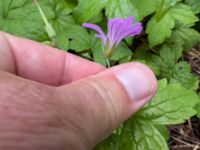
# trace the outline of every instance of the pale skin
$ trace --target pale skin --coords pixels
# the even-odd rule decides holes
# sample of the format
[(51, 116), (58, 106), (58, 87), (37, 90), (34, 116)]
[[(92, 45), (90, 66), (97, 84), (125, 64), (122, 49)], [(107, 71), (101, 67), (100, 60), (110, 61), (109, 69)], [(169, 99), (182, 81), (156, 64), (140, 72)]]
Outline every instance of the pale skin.
[[(114, 129), (118, 127), (121, 123), (131, 116), (149, 101), (151, 97), (156, 93), (157, 85), (154, 75), (147, 67), (142, 64), (136, 63), (132, 63), (118, 66), (113, 68), (107, 69), (101, 65), (83, 59), (68, 53), (28, 40), (12, 36), (4, 33), (0, 33), (0, 134), (0, 149), (7, 150), (90, 150), (98, 143), (111, 134)], [(116, 78), (115, 73), (122, 68), (131, 68), (133, 65), (141, 71), (135, 75), (146, 76), (146, 82), (149, 82), (153, 88), (150, 90), (137, 91), (135, 95), (142, 100), (132, 101), (126, 89), (120, 81)], [(132, 89), (138, 89), (135, 84)]]

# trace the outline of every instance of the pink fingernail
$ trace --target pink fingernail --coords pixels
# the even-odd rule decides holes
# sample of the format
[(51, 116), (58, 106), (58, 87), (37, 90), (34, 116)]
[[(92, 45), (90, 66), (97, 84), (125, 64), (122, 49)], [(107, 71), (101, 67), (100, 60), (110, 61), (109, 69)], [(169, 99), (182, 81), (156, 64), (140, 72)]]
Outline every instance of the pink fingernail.
[(132, 64), (124, 68), (120, 69), (116, 72), (116, 76), (118, 80), (119, 80), (126, 90), (131, 100), (135, 101), (139, 101), (144, 99), (148, 97), (150, 97), (154, 95), (157, 89), (157, 84), (155, 76), (151, 70), (147, 67), (144, 65), (140, 63), (132, 63)]

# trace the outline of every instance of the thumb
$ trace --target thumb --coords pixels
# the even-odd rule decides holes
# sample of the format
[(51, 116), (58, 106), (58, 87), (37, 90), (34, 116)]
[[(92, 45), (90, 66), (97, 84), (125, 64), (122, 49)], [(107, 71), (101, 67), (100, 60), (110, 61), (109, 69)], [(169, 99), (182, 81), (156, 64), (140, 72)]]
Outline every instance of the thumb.
[(144, 65), (140, 63), (130, 63), (128, 64), (120, 65), (109, 69), (97, 75), (93, 76), (77, 81), (65, 86), (61, 87), (58, 89), (60, 97), (62, 98), (65, 104), (65, 109), (67, 112), (66, 116), (67, 122), (70, 122), (67, 128), (72, 132), (75, 139), (74, 143), (77, 147), (79, 142), (82, 148), (89, 149), (102, 140), (107, 136), (112, 133), (113, 130), (129, 117), (136, 112), (143, 106), (148, 102), (155, 93), (157, 89), (157, 84), (156, 79), (153, 73), (149, 68)]

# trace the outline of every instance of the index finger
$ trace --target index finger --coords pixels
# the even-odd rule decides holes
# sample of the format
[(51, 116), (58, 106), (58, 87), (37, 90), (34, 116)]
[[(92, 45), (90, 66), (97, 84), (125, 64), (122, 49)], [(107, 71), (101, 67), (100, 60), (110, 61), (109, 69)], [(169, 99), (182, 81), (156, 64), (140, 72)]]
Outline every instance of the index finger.
[(64, 84), (95, 74), (99, 73), (105, 69), (104, 67), (100, 65), (71, 54), (67, 53), (51, 47), (29, 40), (17, 37), (1, 32), (0, 35), (0, 69), (13, 73), (27, 79), (50, 85), (58, 86)]

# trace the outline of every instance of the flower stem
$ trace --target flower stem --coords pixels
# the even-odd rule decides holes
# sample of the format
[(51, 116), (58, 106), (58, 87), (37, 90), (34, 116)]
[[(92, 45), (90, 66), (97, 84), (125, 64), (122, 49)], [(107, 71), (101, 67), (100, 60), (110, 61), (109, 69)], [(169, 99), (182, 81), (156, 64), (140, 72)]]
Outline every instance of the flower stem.
[(55, 45), (55, 41), (56, 33), (53, 27), (48, 21), (44, 13), (37, 0), (34, 0), (35, 3), (38, 9), (43, 20), (45, 24), (45, 29), (49, 37), (49, 39), (50, 37), (52, 41), (52, 45), (53, 47)]
[(108, 58), (106, 58), (106, 63), (108, 68), (112, 67), (111, 66), (110, 62)]

